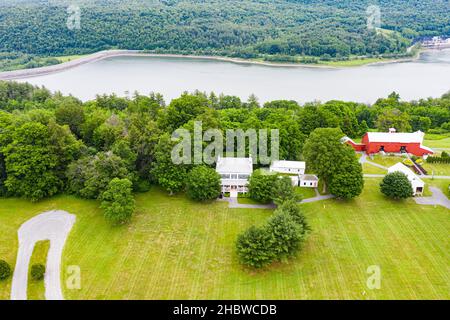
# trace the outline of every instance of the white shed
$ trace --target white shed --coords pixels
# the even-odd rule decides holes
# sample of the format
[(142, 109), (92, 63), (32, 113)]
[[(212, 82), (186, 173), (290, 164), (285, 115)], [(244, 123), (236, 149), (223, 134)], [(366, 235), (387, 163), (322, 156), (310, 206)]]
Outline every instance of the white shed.
[(424, 181), (419, 178), (413, 171), (403, 164), (403, 163), (400, 162), (387, 169), (389, 173), (397, 172), (401, 172), (405, 174), (408, 178), (408, 179), (411, 183), (413, 191), (414, 196), (423, 194), (425, 185)]
[(299, 185), (300, 187), (309, 188), (317, 188), (318, 186), (319, 179), (316, 175), (306, 174), (307, 175), (302, 175), (300, 176)]

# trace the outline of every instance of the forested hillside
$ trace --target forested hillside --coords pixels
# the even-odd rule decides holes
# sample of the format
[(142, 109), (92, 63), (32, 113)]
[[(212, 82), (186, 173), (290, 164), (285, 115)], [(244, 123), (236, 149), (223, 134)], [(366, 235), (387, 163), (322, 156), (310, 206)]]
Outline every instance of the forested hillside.
[[(169, 53), (225, 55), (246, 58), (260, 58), (268, 60), (288, 61), (296, 57), (296, 61), (314, 63), (318, 60), (343, 59), (353, 56), (394, 56), (405, 53), (413, 40), (432, 35), (450, 35), (450, 9), (448, 0), (382, 0), (376, 1), (344, 0), (340, 1), (328, 0), (210, 0), (206, 1), (190, 0), (169, 0), (153, 1), (139, 0), (123, 1), (119, 0), (81, 1), (6, 0), (0, 3), (0, 51), (16, 54), (31, 54), (43, 56), (67, 55), (89, 53), (110, 48), (137, 49)], [(381, 31), (369, 30), (367, 26), (367, 7), (372, 4), (379, 4), (381, 11)], [(67, 8), (74, 4), (79, 6), (81, 15), (80, 29), (70, 30), (66, 24), (69, 15)]]

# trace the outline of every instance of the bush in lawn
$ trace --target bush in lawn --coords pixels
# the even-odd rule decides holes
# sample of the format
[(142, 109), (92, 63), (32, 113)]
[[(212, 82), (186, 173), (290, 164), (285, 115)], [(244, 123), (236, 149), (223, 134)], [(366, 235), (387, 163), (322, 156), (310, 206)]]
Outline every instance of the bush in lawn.
[(205, 166), (198, 166), (190, 171), (187, 177), (186, 185), (186, 189), (188, 197), (194, 200), (199, 201), (204, 201), (216, 199), (220, 195), (221, 189), (221, 178), (219, 174), (213, 169)]
[(11, 268), (9, 264), (5, 261), (4, 260), (0, 260), (0, 281), (3, 280), (5, 280), (10, 277), (11, 273)]
[(272, 198), (275, 204), (280, 205), (286, 201), (290, 199), (295, 199), (298, 197), (297, 196), (292, 185), (292, 181), (290, 177), (288, 176), (280, 176), (275, 182), (272, 189)]
[(275, 255), (270, 246), (270, 238), (271, 234), (269, 234), (266, 228), (262, 227), (258, 228), (253, 226), (251, 227), (238, 237), (236, 247), (240, 262), (245, 265), (256, 268), (260, 268), (265, 266), (271, 263), (275, 259)]
[(410, 182), (405, 174), (401, 172), (394, 172), (385, 176), (380, 184), (380, 189), (383, 194), (391, 198), (396, 199), (405, 199), (413, 196), (412, 186)]
[(268, 203), (272, 201), (273, 195), (272, 193), (274, 185), (278, 178), (278, 174), (273, 174), (265, 173), (260, 170), (254, 171), (249, 180), (249, 187), (248, 185), (250, 197), (255, 200), (262, 203)]
[(114, 225), (123, 224), (129, 221), (135, 209), (135, 203), (132, 192), (132, 182), (127, 179), (123, 179), (115, 178), (109, 182), (108, 188), (102, 195), (102, 201), (101, 208), (105, 210), (104, 214), (105, 218), (109, 221)]
[(38, 281), (43, 279), (45, 274), (46, 269), (44, 265), (42, 264), (33, 264), (31, 268), (31, 276), (33, 279)]
[(296, 254), (297, 253), (304, 238), (304, 234), (302, 226), (296, 223), (293, 218), (284, 212), (280, 212), (269, 219), (267, 226), (268, 231), (270, 235), (270, 244), (271, 250), (275, 255), (277, 259), (282, 260)]
[(298, 224), (302, 227), (300, 231), (304, 234), (308, 231), (312, 230), (311, 229), (305, 217), (298, 204), (296, 199), (289, 199), (279, 206), (275, 213), (280, 213), (282, 212), (288, 215)]

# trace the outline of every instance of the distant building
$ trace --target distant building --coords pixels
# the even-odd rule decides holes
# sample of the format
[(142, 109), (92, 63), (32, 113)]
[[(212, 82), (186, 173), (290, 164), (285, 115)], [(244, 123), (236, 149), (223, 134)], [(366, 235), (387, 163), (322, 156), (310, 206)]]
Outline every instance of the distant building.
[(389, 132), (369, 132), (364, 135), (361, 143), (356, 143), (351, 139), (347, 137), (342, 138), (341, 141), (350, 145), (357, 151), (364, 151), (369, 155), (381, 152), (390, 153), (408, 153), (417, 156), (427, 156), (434, 153), (433, 150), (423, 145), (424, 133), (420, 131), (412, 133), (396, 133), (394, 129), (390, 129)]
[(425, 185), (424, 181), (419, 178), (413, 171), (406, 166), (400, 162), (389, 168), (388, 169), (388, 173), (399, 172), (401, 172), (405, 174), (408, 178), (408, 179), (411, 183), (413, 191), (414, 196), (423, 194)]
[(271, 164), (270, 168), (270, 172), (275, 172), (287, 174), (300, 175), (304, 174), (306, 166), (305, 162), (298, 161), (294, 161), (278, 160), (280, 161), (275, 161)]
[(299, 185), (300, 187), (311, 188), (317, 188), (318, 186), (319, 178), (315, 175), (308, 174), (304, 175), (301, 175), (299, 181)]
[(238, 193), (244, 193), (248, 192), (248, 180), (253, 171), (253, 165), (252, 158), (241, 158), (219, 157), (217, 161), (216, 168), (216, 172), (220, 174), (221, 178), (222, 193), (230, 192), (230, 196), (236, 197)]

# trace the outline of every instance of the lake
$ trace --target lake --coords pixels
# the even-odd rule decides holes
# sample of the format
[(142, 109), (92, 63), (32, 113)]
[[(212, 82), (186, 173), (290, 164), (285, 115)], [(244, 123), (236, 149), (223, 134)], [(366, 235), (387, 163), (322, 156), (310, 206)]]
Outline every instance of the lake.
[(338, 68), (280, 67), (202, 59), (166, 57), (125, 56), (113, 57), (83, 65), (57, 73), (17, 80), (47, 87), (51, 90), (73, 95), (83, 100), (93, 99), (96, 94), (115, 93), (120, 96), (129, 95), (136, 91), (146, 95), (152, 91), (163, 94), (167, 102), (184, 92), (198, 90), (239, 96), (245, 101), (253, 92), (262, 102), (279, 99), (287, 99), (302, 102), (318, 100), (324, 101), (335, 99), (372, 103), (394, 91), (398, 92), (403, 100), (411, 100), (429, 97), (439, 97), (450, 89), (450, 50), (424, 52), (418, 60), (409, 62), (382, 64), (348, 68)]

